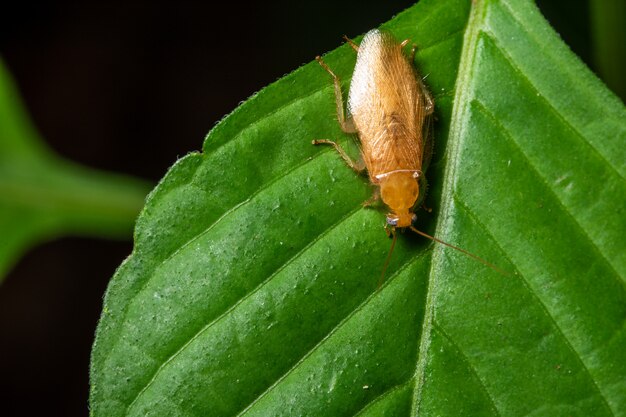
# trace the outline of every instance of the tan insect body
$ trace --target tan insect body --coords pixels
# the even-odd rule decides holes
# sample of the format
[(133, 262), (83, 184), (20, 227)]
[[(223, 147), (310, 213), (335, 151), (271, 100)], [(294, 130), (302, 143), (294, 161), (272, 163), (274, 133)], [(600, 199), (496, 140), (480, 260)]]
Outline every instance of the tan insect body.
[[(336, 84), (337, 104), (340, 121), (346, 131), (357, 131), (360, 142), (362, 158), (372, 183), (380, 187), (380, 196), (390, 210), (387, 220), (389, 225), (395, 227), (409, 227), (414, 219), (413, 209), (420, 195), (420, 180), (425, 152), (424, 128), (426, 120), (433, 112), (433, 101), (403, 49), (407, 42), (399, 43), (388, 33), (373, 29), (365, 35), (360, 45), (350, 44), (359, 51), (350, 87), (348, 102), (348, 117), (344, 119), (340, 91)], [(338, 83), (336, 76), (322, 63)], [(358, 164), (348, 162), (353, 168)], [(346, 160), (347, 155), (340, 151)]]
[[(362, 162), (354, 162), (338, 144), (326, 139), (314, 140), (313, 144), (328, 144), (333, 146), (349, 166), (360, 174), (366, 168), (371, 182), (380, 187), (373, 199), (380, 197), (391, 211), (387, 216), (387, 223), (394, 237), (381, 277), (381, 282), (395, 244), (395, 229), (408, 227), (417, 234), (459, 251), (502, 274), (506, 273), (483, 259), (465, 250), (420, 231), (413, 226), (417, 216), (412, 212), (420, 195), (420, 184), (426, 185), (423, 173), (430, 158), (431, 149), (428, 135), (428, 120), (434, 109), (434, 104), (431, 96), (403, 49), (409, 40), (399, 43), (389, 34), (375, 29), (366, 34), (359, 46), (346, 38), (349, 43), (358, 53), (348, 98), (348, 116), (345, 115), (340, 81), (328, 66), (317, 56), (319, 64), (333, 77), (338, 117), (342, 129), (348, 133), (357, 133), (360, 141)], [(412, 59), (416, 50), (414, 46), (411, 53)]]

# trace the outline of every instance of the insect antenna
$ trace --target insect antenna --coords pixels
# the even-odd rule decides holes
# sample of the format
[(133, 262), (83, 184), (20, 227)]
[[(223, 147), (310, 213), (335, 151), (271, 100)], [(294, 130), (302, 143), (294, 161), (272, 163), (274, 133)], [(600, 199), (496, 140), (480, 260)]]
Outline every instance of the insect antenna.
[(456, 250), (478, 261), (484, 265), (488, 267), (502, 275), (509, 276), (511, 275), (507, 272), (490, 263), (482, 258), (470, 252), (451, 244), (432, 236), (417, 229), (413, 226), (408, 226), (411, 230), (419, 235), (427, 238), (433, 241), (441, 244)]
[(390, 262), (391, 257), (396, 244), (397, 236), (395, 229), (396, 228), (392, 228), (391, 231), (393, 238), (391, 246), (383, 267), (379, 281), (377, 287), (377, 292), (381, 287), (384, 280), (385, 273), (388, 266)]

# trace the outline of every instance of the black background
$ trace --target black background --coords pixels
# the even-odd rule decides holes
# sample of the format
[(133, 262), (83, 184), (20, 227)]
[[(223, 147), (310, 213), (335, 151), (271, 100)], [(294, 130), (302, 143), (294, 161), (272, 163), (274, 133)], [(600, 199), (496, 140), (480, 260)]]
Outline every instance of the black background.
[[(13, 74), (34, 121), (49, 145), (63, 156), (90, 166), (158, 181), (179, 156), (200, 148), (205, 134), (219, 120), (255, 92), (318, 55), (339, 46), (342, 35), (355, 36), (375, 27), (410, 5), (413, 1), (275, 2), (250, 5), (235, 1), (212, 4), (205, 2), (173, 2), (140, 0), (117, 4), (108, 2), (20, 2), (0, 11), (0, 53)], [(131, 243), (70, 237), (40, 245), (23, 257), (0, 287), (0, 416), (84, 416), (88, 414), (88, 371), (90, 350), (105, 288), (116, 267), (132, 250)], [(587, 62), (590, 55), (586, 2), (541, 2), (544, 13), (574, 50)]]

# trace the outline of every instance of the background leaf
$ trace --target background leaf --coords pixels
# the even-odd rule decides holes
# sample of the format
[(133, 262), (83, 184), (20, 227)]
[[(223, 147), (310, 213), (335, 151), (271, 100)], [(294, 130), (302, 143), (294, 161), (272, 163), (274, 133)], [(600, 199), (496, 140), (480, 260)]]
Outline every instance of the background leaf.
[(80, 166), (59, 157), (44, 144), (26, 113), (8, 71), (0, 59), (0, 237), (0, 282), (8, 270), (24, 251), (37, 242), (58, 236), (70, 234), (119, 238), (129, 236), (136, 216), (144, 202), (144, 198), (148, 191), (148, 183), (130, 177), (103, 172)]
[(602, 2), (594, 1), (589, 1), (590, 17), (594, 47), (594, 62), (600, 76), (617, 96), (623, 99), (626, 97), (626, 81), (623, 75), (626, 71), (626, 49), (623, 41), (626, 37), (626, 3), (618, 0), (607, 0)]
[[(422, 1), (384, 26), (401, 39), (409, 37), (418, 45), (417, 62), (437, 100), (436, 156), (429, 172), (431, 214), (422, 214), (423, 228), (496, 263), (511, 274), (499, 274), (466, 257), (408, 234), (401, 236), (382, 291), (376, 292), (376, 284), (389, 244), (382, 230), (383, 214), (360, 206), (372, 191), (363, 178), (355, 177), (331, 150), (310, 146), (311, 138), (338, 138), (348, 146), (334, 119), (332, 83), (316, 63), (308, 64), (255, 95), (209, 133), (202, 151), (179, 160), (154, 191), (137, 223), (135, 251), (111, 280), (92, 353), (92, 415), (442, 415), (624, 415), (626, 394), (623, 322), (626, 316), (623, 202), (625, 195), (623, 144), (626, 136), (625, 107), (570, 53), (531, 4), (522, 1), (478, 2)], [(326, 61), (347, 83), (355, 54), (345, 45), (326, 56)]]

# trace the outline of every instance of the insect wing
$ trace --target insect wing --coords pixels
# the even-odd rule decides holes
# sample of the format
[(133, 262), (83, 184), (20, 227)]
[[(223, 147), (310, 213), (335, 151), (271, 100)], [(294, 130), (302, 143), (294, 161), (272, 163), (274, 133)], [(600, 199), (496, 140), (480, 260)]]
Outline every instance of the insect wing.
[(349, 95), (348, 108), (358, 130), (364, 159), (371, 177), (398, 169), (410, 169), (421, 170), (421, 164), (423, 151), (422, 128), (424, 117), (424, 101), (416, 79), (417, 75), (413, 67), (403, 52), (399, 43), (389, 34), (376, 30), (367, 33), (360, 46)]

